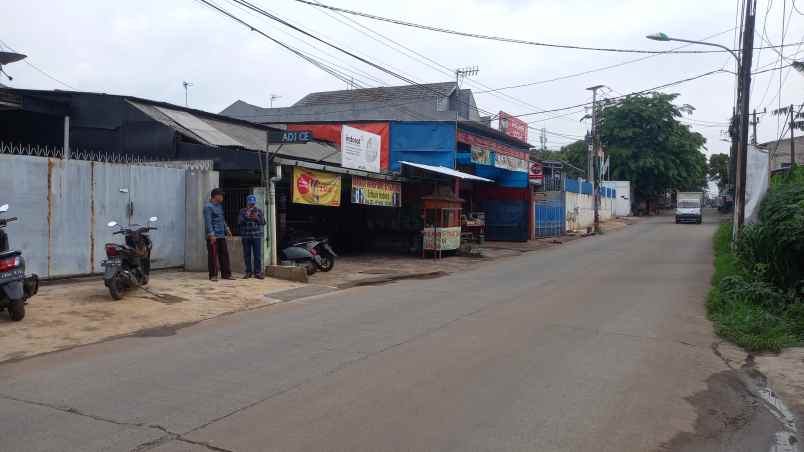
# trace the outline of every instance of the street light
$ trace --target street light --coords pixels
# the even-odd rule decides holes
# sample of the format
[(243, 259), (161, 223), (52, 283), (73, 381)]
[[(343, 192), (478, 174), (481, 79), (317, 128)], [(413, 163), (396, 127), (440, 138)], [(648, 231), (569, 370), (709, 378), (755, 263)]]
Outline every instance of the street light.
[(701, 41), (689, 40), (678, 38), (671, 37), (664, 33), (661, 32), (652, 34), (646, 36), (646, 38), (652, 40), (665, 42), (670, 41), (684, 42), (686, 43), (703, 45), (717, 47), (725, 50), (735, 58), (735, 60), (739, 63), (740, 59), (738, 55), (731, 49), (727, 47), (720, 44)]
[(745, 167), (747, 159), (747, 140), (748, 118), (747, 112), (749, 107), (751, 54), (750, 50), (753, 46), (753, 16), (752, 14), (750, 31), (751, 37), (749, 44), (744, 43), (744, 48), (749, 50), (745, 57), (746, 68), (743, 68), (741, 58), (731, 49), (721, 44), (670, 37), (666, 34), (661, 32), (645, 36), (649, 39), (663, 42), (674, 41), (716, 47), (726, 50), (736, 61), (738, 70), (737, 77), (738, 91), (735, 109), (737, 120), (737, 138), (735, 153), (732, 161), (735, 187), (735, 205), (732, 238), (736, 239), (744, 218), (745, 190)]

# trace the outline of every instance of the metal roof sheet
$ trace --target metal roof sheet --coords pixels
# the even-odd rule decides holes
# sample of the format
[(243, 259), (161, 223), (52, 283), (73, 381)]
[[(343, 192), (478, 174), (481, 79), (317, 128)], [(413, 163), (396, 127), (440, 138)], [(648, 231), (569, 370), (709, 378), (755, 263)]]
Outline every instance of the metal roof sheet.
[(302, 106), (328, 104), (345, 104), (367, 102), (384, 102), (417, 98), (423, 98), (440, 96), (447, 97), (456, 89), (457, 84), (453, 82), (436, 83), (385, 87), (319, 92), (309, 94), (294, 104), (294, 106)]

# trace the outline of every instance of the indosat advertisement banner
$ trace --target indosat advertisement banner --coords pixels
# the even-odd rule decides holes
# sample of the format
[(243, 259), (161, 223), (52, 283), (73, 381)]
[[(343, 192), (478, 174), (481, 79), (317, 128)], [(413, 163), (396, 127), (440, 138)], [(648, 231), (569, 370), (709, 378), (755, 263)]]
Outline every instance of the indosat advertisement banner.
[(292, 199), (294, 203), (312, 205), (332, 206), (336, 207), (340, 206), (341, 194), (341, 176), (329, 173), (322, 172), (299, 167), (294, 167), (293, 171), (292, 190)]
[(341, 132), (342, 167), (379, 173), (381, 168), (380, 161), (381, 135), (379, 135), (344, 125), (343, 124)]

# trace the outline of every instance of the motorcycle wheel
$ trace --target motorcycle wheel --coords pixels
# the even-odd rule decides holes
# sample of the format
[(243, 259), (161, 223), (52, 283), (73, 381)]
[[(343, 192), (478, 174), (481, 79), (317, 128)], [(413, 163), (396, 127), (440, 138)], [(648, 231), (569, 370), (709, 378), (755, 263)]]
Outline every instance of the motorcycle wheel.
[(123, 298), (124, 284), (121, 276), (116, 275), (110, 279), (107, 284), (111, 297), (115, 300), (120, 300)]
[(9, 315), (12, 321), (21, 321), (25, 316), (25, 302), (26, 301), (22, 300), (11, 301), (8, 307)]
[(312, 275), (317, 272), (317, 267), (315, 263), (311, 262), (307, 262), (306, 264), (305, 262), (306, 271), (308, 275)]
[(321, 260), (321, 264), (319, 265), (319, 269), (323, 272), (327, 272), (331, 271), (334, 267), (335, 263), (335, 257), (327, 253), (325, 253), (320, 255)]

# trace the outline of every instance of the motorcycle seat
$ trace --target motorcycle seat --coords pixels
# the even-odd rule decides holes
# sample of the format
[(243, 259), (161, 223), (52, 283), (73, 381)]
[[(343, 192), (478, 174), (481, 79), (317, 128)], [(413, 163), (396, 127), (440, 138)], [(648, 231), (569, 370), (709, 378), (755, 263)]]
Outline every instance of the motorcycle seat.
[(18, 256), (22, 254), (22, 252), (18, 250), (6, 250), (8, 251), (4, 251), (0, 252), (0, 259), (11, 257)]

